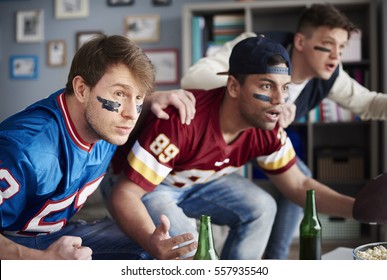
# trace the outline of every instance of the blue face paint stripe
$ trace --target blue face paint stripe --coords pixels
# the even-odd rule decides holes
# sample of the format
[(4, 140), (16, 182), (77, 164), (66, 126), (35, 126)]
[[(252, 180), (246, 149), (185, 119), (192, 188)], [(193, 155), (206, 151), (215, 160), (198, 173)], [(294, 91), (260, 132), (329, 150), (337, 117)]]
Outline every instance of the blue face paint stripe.
[(140, 105), (136, 105), (136, 109), (138, 114), (140, 114), (142, 111), (143, 105), (142, 104)]
[[(261, 101), (266, 102), (272, 102), (272, 98), (265, 95), (254, 93), (253, 92), (253, 97)], [(285, 98), (284, 99), (285, 104), (289, 99), (289, 97), (287, 97)]]
[(98, 96), (97, 95), (97, 100), (102, 103), (102, 108), (112, 112), (117, 112), (118, 114), (118, 108), (122, 105), (118, 102), (112, 101), (102, 98)]
[(253, 92), (253, 97), (261, 101), (266, 102), (271, 102), (272, 100), (272, 98), (265, 95), (254, 93)]

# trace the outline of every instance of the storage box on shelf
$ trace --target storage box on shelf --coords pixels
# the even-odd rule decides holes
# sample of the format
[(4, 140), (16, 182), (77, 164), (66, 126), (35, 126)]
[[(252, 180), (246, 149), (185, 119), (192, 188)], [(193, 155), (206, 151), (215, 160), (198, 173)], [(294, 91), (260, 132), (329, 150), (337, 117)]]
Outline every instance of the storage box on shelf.
[(320, 181), (325, 181), (346, 182), (355, 180), (359, 180), (361, 181), (365, 180), (365, 175), (364, 170), (365, 164), (364, 153), (362, 149), (350, 148), (338, 148), (334, 149), (328, 148), (323, 149), (316, 150), (316, 155), (317, 167), (316, 165), (317, 174), (316, 178)]

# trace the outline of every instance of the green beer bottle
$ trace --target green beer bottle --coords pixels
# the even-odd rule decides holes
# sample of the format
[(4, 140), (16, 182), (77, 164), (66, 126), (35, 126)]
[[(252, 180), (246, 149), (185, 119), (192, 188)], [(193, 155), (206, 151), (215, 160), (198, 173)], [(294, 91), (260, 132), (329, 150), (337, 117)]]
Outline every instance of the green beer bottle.
[(321, 249), (322, 229), (321, 224), (318, 218), (316, 207), (315, 198), (315, 190), (307, 190), (306, 197), (306, 201), (304, 211), (304, 216), (301, 222), (299, 230), (300, 245), (299, 258), (301, 260), (321, 260)]
[(200, 219), (200, 225), (199, 234), (198, 247), (196, 252), (193, 258), (195, 260), (218, 260), (219, 258), (214, 246), (214, 242), (211, 224), (211, 217), (206, 215), (202, 215)]

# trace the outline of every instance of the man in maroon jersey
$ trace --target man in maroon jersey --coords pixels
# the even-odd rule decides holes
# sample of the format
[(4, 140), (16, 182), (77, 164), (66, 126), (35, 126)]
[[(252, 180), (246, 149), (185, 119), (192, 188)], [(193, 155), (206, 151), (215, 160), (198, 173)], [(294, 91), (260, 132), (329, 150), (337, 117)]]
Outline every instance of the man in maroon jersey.
[(197, 234), (196, 226), (192, 224), (191, 218), (198, 218), (203, 214), (210, 215), (214, 224), (227, 225), (230, 230), (221, 254), (221, 259), (258, 259), (262, 257), (270, 234), (276, 211), (276, 204), (271, 195), (237, 172), (239, 168), (252, 159), (256, 159), (259, 165), (278, 188), (289, 198), (303, 206), (307, 189), (316, 189), (317, 208), (322, 212), (344, 217), (352, 217), (353, 198), (339, 194), (326, 186), (304, 175), (296, 165), (297, 158), (291, 142), (286, 133), (279, 125), (278, 121), (282, 111), (282, 105), (288, 100), (288, 86), (291, 80), (291, 65), (288, 53), (284, 47), (263, 37), (259, 36), (245, 39), (235, 45), (230, 56), (228, 72), (222, 74), (228, 74), (227, 86), (214, 89), (192, 91), (196, 99), (196, 116), (190, 125), (182, 125), (178, 120), (178, 116), (172, 107), (167, 111), (171, 117), (168, 121), (149, 116), (146, 127), (141, 131), (134, 142), (119, 150), (113, 163), (116, 169), (123, 166), (122, 174), (111, 193), (111, 209), (114, 217), (125, 232), (156, 258), (161, 259), (174, 247), (152, 245), (151, 234), (161, 221), (166, 222), (168, 217), (171, 224), (170, 235), (174, 236), (188, 231)]

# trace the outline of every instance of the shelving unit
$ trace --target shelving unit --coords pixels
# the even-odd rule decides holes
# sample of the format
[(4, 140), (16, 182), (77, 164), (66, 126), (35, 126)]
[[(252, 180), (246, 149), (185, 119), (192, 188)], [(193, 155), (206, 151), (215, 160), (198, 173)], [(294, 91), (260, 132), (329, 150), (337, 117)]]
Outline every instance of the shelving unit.
[[(340, 192), (355, 196), (366, 181), (374, 177), (381, 172), (381, 153), (379, 153), (379, 129), (380, 123), (376, 121), (355, 121), (353, 122), (342, 122), (330, 123), (310, 122), (293, 124), (290, 129), (300, 132), (304, 159), (316, 178), (318, 173), (319, 163), (317, 156), (323, 148), (336, 149), (342, 149), (353, 148), (360, 152), (363, 166), (364, 178), (358, 178), (351, 180), (321, 180)], [(211, 20), (215, 15), (224, 14), (244, 14), (244, 20), (245, 30), (256, 33), (274, 31), (295, 31), (300, 14), (304, 8), (314, 3), (321, 3), (321, 1), (309, 0), (298, 0), (292, 1), (278, 0), (276, 1), (235, 2), (187, 4), (183, 7), (182, 58), (182, 68), (184, 73), (193, 63), (192, 54), (195, 50), (193, 44), (192, 19), (199, 16), (205, 18), (206, 26), (204, 42), (211, 40)], [(349, 17), (362, 31), (362, 60), (358, 62), (343, 63), (344, 69), (360, 68), (367, 73), (367, 87), (372, 90), (378, 90), (378, 46), (377, 3), (373, 0), (329, 0), (324, 1), (335, 6)], [(248, 176), (255, 176), (251, 170), (247, 172)]]
[[(380, 72), (382, 90), (385, 92), (387, 91), (387, 79), (385, 78), (387, 73), (387, 56), (386, 51), (384, 51), (381, 62), (382, 68)], [(380, 1), (381, 6), (380, 7), (380, 15), (381, 20), (380, 24), (384, 27), (387, 26), (387, 2), (383, 1)], [(382, 153), (382, 171), (387, 173), (387, 149), (383, 146)], [(387, 122), (383, 122), (381, 126), (382, 133), (382, 140), (384, 144), (387, 139)], [(386, 32), (382, 32), (381, 36), (382, 40), (381, 45), (382, 51), (387, 49), (387, 36)], [(387, 240), (387, 225), (384, 225), (380, 231), (381, 240)]]

